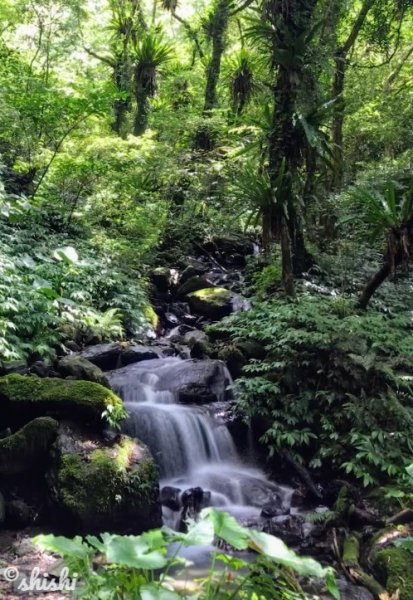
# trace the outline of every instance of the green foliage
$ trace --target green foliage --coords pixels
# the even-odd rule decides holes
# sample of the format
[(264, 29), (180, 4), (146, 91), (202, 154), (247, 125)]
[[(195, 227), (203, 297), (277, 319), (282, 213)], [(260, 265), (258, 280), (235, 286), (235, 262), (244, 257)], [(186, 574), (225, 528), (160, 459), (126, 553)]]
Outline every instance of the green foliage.
[[(122, 595), (132, 599), (145, 600), (160, 598), (171, 600), (190, 597), (208, 600), (215, 599), (246, 598), (257, 597), (270, 600), (293, 600), (306, 599), (295, 576), (324, 578), (328, 589), (334, 598), (339, 598), (332, 569), (324, 568), (312, 559), (299, 557), (279, 539), (264, 533), (244, 528), (229, 515), (211, 508), (203, 510), (199, 521), (190, 525), (187, 533), (180, 533), (165, 529), (150, 531), (139, 536), (120, 536), (103, 533), (99, 538), (89, 536), (83, 540), (78, 537), (72, 540), (51, 535), (39, 535), (34, 541), (43, 548), (62, 555), (72, 574), (76, 572), (85, 583), (79, 590), (82, 598), (99, 597), (114, 599)], [(188, 582), (186, 570), (192, 563), (182, 558), (179, 553), (181, 548), (212, 545), (214, 541), (227, 543), (238, 550), (251, 550), (256, 554), (250, 560), (234, 556), (215, 549), (212, 555), (211, 568), (206, 576), (193, 582)], [(103, 556), (105, 561), (99, 560), (97, 570), (93, 566), (97, 556)]]
[(234, 344), (251, 338), (263, 344), (267, 352), (266, 360), (252, 360), (244, 369), (245, 377), (236, 381), (236, 408), (248, 421), (259, 415), (267, 424), (262, 440), (271, 455), (286, 447), (291, 448), (299, 460), (314, 468), (333, 469), (360, 479), (365, 486), (394, 476), (402, 481), (406, 478), (404, 467), (409, 464), (412, 451), (413, 414), (410, 401), (413, 348), (410, 334), (412, 325), (408, 314), (395, 317), (372, 311), (367, 314), (358, 314), (334, 300), (302, 295), (297, 302), (275, 301), (257, 303), (250, 312), (230, 317), (213, 328), (231, 335)]

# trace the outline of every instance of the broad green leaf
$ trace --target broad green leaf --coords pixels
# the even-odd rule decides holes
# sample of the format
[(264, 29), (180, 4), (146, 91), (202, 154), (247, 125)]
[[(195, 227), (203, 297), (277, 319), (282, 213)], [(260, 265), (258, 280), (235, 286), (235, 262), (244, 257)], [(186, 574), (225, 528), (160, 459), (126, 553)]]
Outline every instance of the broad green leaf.
[(231, 515), (212, 508), (207, 508), (202, 511), (201, 516), (202, 519), (210, 519), (212, 523), (215, 535), (229, 544), (233, 547), (239, 550), (246, 549), (248, 546), (248, 530), (240, 525)]
[(154, 583), (150, 584), (141, 586), (139, 590), (142, 600), (178, 600), (182, 599), (182, 596), (170, 590), (166, 589)]
[(406, 537), (408, 538), (399, 539), (394, 542), (395, 547), (399, 547), (409, 551), (413, 553), (413, 537)]
[(67, 264), (74, 264), (78, 262), (79, 258), (78, 254), (75, 248), (70, 246), (66, 246), (68, 247), (59, 248), (55, 250), (53, 256), (56, 260), (65, 262)]
[(55, 536), (50, 534), (48, 535), (39, 535), (32, 539), (34, 543), (44, 549), (59, 554), (64, 557), (70, 557), (85, 558), (89, 555), (89, 550), (80, 537), (75, 537), (73, 540), (62, 536)]
[(265, 533), (253, 530), (249, 530), (249, 546), (258, 552), (270, 558), (274, 559), (277, 563), (290, 568), (299, 574), (305, 576), (311, 576), (321, 578), (325, 577), (328, 571), (317, 562), (311, 558), (301, 557), (287, 547), (285, 543), (280, 539)]
[(159, 569), (164, 567), (167, 563), (166, 557), (158, 551), (152, 551), (147, 542), (138, 536), (113, 536), (106, 546), (106, 556), (109, 561), (121, 566), (126, 566), (138, 569)]

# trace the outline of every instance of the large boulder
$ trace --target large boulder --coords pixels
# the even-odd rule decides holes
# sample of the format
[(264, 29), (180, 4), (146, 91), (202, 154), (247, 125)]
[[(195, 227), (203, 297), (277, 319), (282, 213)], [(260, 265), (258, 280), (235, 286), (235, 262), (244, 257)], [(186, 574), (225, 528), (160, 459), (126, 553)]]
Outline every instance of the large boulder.
[(108, 381), (101, 369), (87, 359), (82, 356), (69, 355), (60, 359), (57, 364), (57, 371), (65, 377), (70, 377), (76, 379), (90, 381), (101, 384), (106, 387), (109, 387)]
[(121, 361), (123, 366), (124, 366), (142, 361), (155, 359), (159, 358), (161, 353), (158, 349), (151, 347), (141, 345), (137, 344), (132, 344), (125, 347), (124, 348), (121, 355)]
[(160, 391), (168, 390), (176, 394), (178, 401), (185, 403), (208, 403), (216, 401), (221, 401), (227, 399), (227, 388), (230, 383), (230, 376), (227, 369), (222, 361), (214, 360), (194, 360), (190, 359), (176, 362), (168, 368), (157, 371), (158, 378), (156, 389)]
[(102, 532), (100, 531), (138, 533), (161, 525), (161, 513), (159, 499), (158, 469), (147, 448), (137, 440), (120, 435), (109, 445), (100, 436), (66, 423), (61, 426), (55, 446), (57, 453), (56, 465), (51, 476), (56, 491), (57, 517), (71, 529), (80, 532)]
[(393, 546), (388, 545), (380, 549), (377, 549), (372, 560), (373, 569), (380, 583), (393, 595), (398, 589), (400, 600), (411, 600), (413, 597), (413, 555), (409, 550)]
[(119, 343), (110, 343), (106, 344), (100, 344), (87, 347), (78, 354), (103, 370), (109, 370), (117, 368), (119, 365), (120, 357), (122, 350), (122, 345)]
[(193, 292), (204, 289), (213, 288), (215, 284), (206, 277), (193, 276), (185, 281), (184, 283), (180, 285), (177, 291), (177, 296), (181, 298)]
[(34, 468), (38, 468), (45, 460), (52, 444), (56, 439), (58, 428), (58, 423), (54, 419), (47, 417), (40, 417), (30, 422), (10, 436), (0, 440), (0, 475), (5, 476), (9, 476), (18, 475)]
[(227, 235), (215, 236), (209, 241), (204, 244), (205, 249), (210, 252), (218, 252), (229, 255), (233, 254), (246, 255), (250, 255), (254, 254), (254, 242), (246, 236), (233, 234), (235, 235)]
[(57, 378), (39, 378), (35, 376), (25, 376), (14, 374), (0, 378), (0, 416), (10, 423), (25, 423), (29, 420), (41, 416), (50, 416), (58, 418), (67, 417), (75, 420), (79, 418), (95, 422), (100, 422), (102, 413), (110, 407), (115, 416), (123, 411), (122, 401), (110, 390), (96, 383), (87, 381), (64, 380)]
[(234, 294), (229, 290), (222, 288), (203, 288), (188, 295), (188, 300), (191, 310), (195, 313), (209, 318), (213, 320), (217, 320), (229, 315), (233, 312), (233, 298)]
[(108, 375), (112, 388), (118, 391), (126, 400), (131, 391), (134, 399), (145, 400), (145, 382), (150, 381), (155, 391), (169, 391), (174, 394), (178, 402), (187, 403), (206, 403), (225, 400), (228, 396), (227, 388), (230, 383), (230, 375), (224, 363), (218, 360), (200, 360), (173, 358), (146, 361), (120, 369), (115, 370)]

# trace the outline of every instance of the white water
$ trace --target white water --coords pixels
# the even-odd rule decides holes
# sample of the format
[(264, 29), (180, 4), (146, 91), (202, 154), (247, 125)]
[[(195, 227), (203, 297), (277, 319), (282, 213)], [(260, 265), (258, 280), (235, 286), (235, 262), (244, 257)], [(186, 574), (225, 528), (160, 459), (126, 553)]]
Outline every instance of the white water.
[[(141, 440), (149, 446), (160, 467), (161, 479), (160, 485), (178, 487), (182, 492), (190, 488), (199, 487), (211, 493), (210, 505), (224, 507), (229, 512), (241, 518), (258, 517), (262, 507), (276, 494), (282, 497), (285, 504), (289, 503), (291, 490), (270, 483), (261, 469), (242, 463), (229, 431), (224, 423), (214, 415), (213, 406), (181, 405), (171, 391), (160, 391), (156, 389), (161, 376), (174, 378), (174, 368), (182, 365), (182, 360), (176, 357), (146, 361), (112, 372), (110, 379), (111, 387), (123, 398), (129, 417), (124, 426), (124, 432)], [(165, 517), (169, 523), (177, 523), (166, 508)], [(225, 398), (224, 386), (219, 395)], [(192, 362), (186, 361), (190, 370)]]

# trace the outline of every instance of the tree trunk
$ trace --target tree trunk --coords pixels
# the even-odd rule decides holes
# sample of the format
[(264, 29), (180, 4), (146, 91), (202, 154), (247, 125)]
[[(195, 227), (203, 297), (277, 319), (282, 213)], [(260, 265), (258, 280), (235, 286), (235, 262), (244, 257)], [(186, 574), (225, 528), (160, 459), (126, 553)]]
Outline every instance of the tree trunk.
[(226, 0), (218, 0), (215, 11), (211, 18), (212, 40), (212, 52), (210, 61), (207, 70), (207, 79), (205, 92), (204, 113), (207, 113), (217, 105), (217, 87), (221, 70), (221, 63), (222, 57), (225, 47), (225, 39), (229, 21), (230, 11), (230, 3)]
[(341, 52), (335, 56), (335, 70), (333, 88), (333, 97), (335, 101), (333, 112), (332, 134), (333, 146), (333, 151), (335, 163), (335, 169), (332, 180), (332, 190), (340, 190), (342, 186), (344, 175), (343, 152), (343, 130), (345, 111), (345, 103), (344, 94), (345, 78), (347, 63), (344, 53)]
[(271, 130), (269, 136), (269, 173), (274, 199), (274, 210), (277, 214), (280, 231), (284, 288), (287, 296), (295, 296), (293, 271), (302, 273), (302, 263), (306, 261), (306, 253), (302, 228), (294, 204), (294, 183), (298, 169), (302, 161), (303, 143), (294, 123), (294, 116), (296, 112), (297, 99), (301, 77), (301, 57), (291, 62), (278, 63), (278, 47), (286, 47), (293, 53), (290, 40), (300, 36), (310, 28), (312, 16), (317, 0), (293, 0), (282, 11), (282, 24), (278, 23), (280, 18), (277, 7), (269, 8), (268, 19), (278, 28), (273, 40), (273, 64), (278, 66), (274, 92), (274, 105)]
[(144, 134), (147, 129), (149, 121), (150, 105), (149, 96), (147, 92), (143, 87), (139, 86), (139, 87), (136, 91), (136, 101), (137, 103), (135, 115), (133, 128), (133, 132), (135, 136), (140, 136)]
[(287, 220), (285, 216), (282, 216), (281, 221), (281, 245), (282, 267), (282, 278), (285, 292), (288, 297), (295, 297), (295, 291), (293, 267), (293, 262), (291, 242)]

